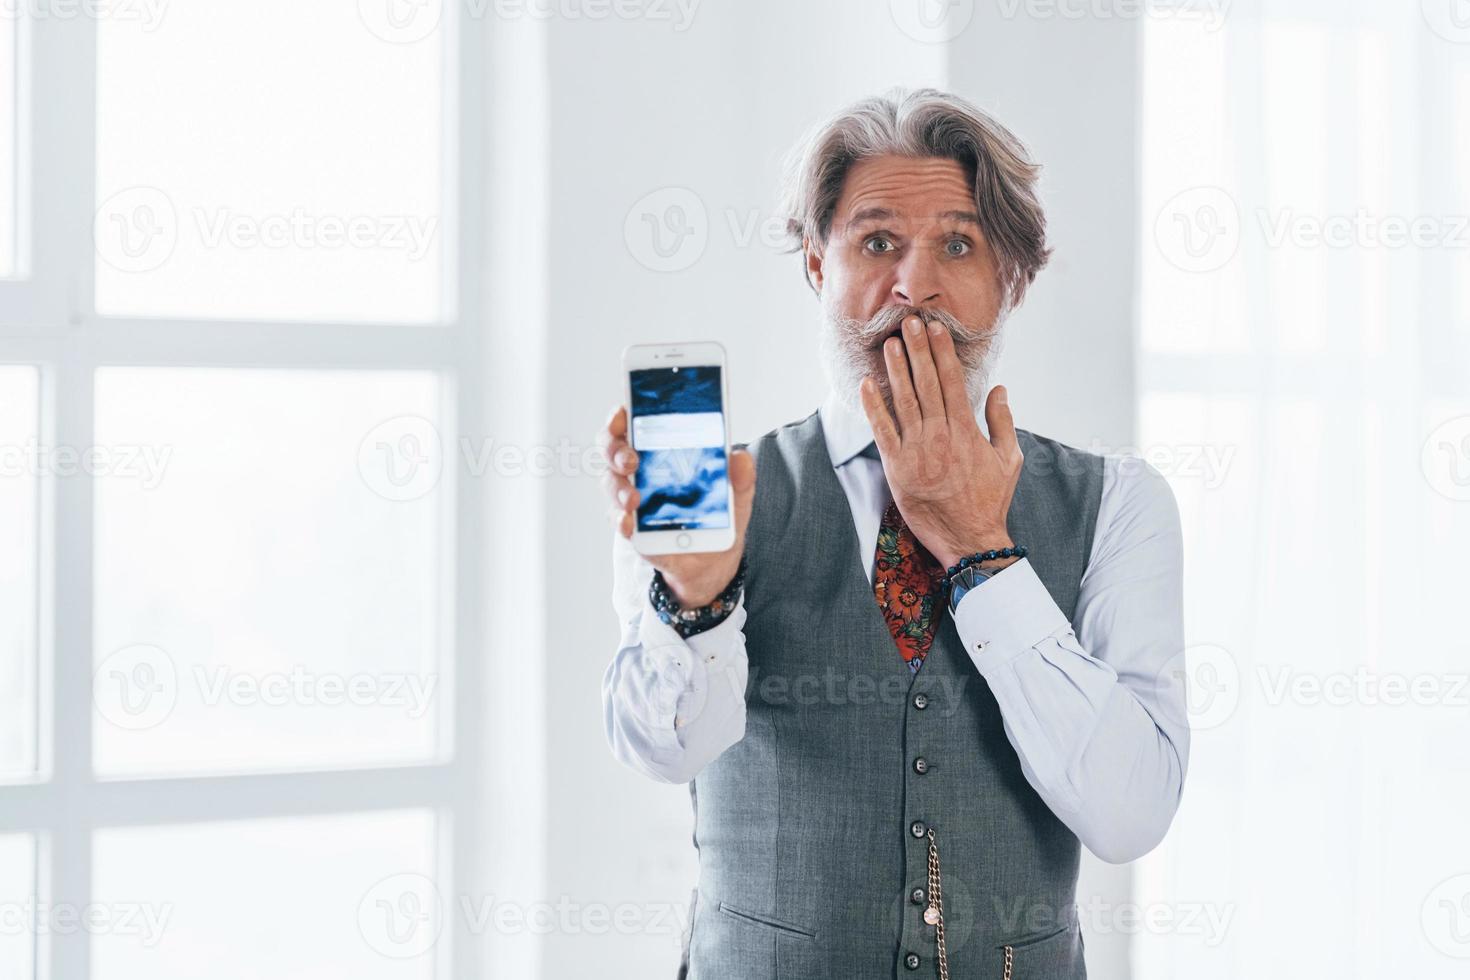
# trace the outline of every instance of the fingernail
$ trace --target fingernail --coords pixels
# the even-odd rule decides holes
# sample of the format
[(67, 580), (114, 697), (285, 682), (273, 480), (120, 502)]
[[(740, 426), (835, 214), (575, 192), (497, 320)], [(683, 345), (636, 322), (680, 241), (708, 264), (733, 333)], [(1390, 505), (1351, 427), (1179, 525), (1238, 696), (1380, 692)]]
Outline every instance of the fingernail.
[(931, 321), (928, 325), (929, 333), (935, 336), (940, 335), (942, 328), (938, 321)]
[(909, 319), (906, 325), (908, 330), (911, 335), (918, 335), (922, 329), (922, 322), (916, 317)]
[(622, 488), (618, 491), (617, 498), (620, 505), (626, 505), (630, 492), (628, 488)]
[(1002, 404), (1008, 404), (1008, 392), (1003, 386), (999, 391), (1000, 400)]

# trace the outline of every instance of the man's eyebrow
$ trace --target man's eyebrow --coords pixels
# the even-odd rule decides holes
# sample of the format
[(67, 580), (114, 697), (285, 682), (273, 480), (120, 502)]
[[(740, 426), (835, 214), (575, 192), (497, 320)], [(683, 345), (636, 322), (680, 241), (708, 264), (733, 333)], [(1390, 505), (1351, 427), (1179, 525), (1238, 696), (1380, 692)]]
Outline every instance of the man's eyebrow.
[[(897, 216), (892, 209), (881, 207), (868, 207), (854, 213), (848, 221), (849, 226), (855, 226), (866, 222), (891, 220)], [(940, 213), (937, 217), (941, 219), (981, 226), (981, 221), (977, 212), (961, 210), (950, 210)]]
[(939, 217), (943, 219), (980, 226), (981, 222), (979, 215), (973, 211), (952, 210), (941, 213)]
[(881, 221), (893, 218), (896, 214), (893, 210), (882, 207), (867, 207), (853, 214), (849, 220), (848, 225), (855, 225), (870, 221)]

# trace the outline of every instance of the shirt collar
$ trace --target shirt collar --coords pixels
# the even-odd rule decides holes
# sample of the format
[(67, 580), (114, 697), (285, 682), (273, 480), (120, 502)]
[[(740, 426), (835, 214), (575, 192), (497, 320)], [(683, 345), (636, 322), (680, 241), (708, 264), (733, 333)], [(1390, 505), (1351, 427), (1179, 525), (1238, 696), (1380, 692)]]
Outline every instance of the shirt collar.
[[(873, 434), (865, 412), (859, 406), (850, 408), (830, 390), (819, 410), (820, 419), (831, 462), (835, 469), (850, 461), (873, 441)], [(982, 408), (975, 416), (982, 435), (989, 437)]]
[(830, 459), (834, 468), (842, 466), (860, 453), (873, 439), (871, 428), (865, 413), (860, 408), (852, 409), (830, 391), (818, 411)]

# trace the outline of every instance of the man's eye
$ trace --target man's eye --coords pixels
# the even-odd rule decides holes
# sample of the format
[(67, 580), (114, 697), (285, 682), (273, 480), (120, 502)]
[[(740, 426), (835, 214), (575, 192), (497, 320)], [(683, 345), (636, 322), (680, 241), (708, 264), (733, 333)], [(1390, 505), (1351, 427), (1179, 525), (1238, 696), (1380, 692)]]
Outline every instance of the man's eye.
[(967, 254), (970, 250), (970, 244), (960, 239), (954, 239), (947, 243), (946, 248), (948, 254), (952, 256), (961, 256)]
[(865, 247), (870, 251), (881, 254), (886, 253), (893, 250), (894, 246), (891, 240), (880, 236), (876, 236), (867, 240)]

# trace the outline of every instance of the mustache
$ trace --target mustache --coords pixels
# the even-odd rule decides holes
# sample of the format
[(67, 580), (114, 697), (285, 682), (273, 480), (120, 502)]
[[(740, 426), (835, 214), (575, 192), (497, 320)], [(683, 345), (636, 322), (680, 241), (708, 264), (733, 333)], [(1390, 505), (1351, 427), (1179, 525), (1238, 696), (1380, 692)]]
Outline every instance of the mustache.
[(863, 377), (873, 377), (884, 400), (892, 411), (892, 397), (881, 351), (883, 342), (890, 336), (898, 334), (906, 317), (917, 316), (923, 321), (937, 323), (948, 331), (965, 376), (965, 384), (972, 408), (977, 407), (983, 398), (993, 360), (998, 355), (1003, 325), (1008, 311), (1002, 307), (993, 323), (980, 326), (967, 324), (945, 310), (934, 308), (923, 309), (903, 304), (882, 307), (866, 320), (843, 316), (823, 303), (823, 317), (825, 324), (819, 342), (825, 372), (832, 387), (851, 409), (860, 410), (858, 391)]
[(859, 345), (866, 348), (877, 348), (890, 336), (899, 332), (904, 321), (911, 316), (918, 316), (924, 324), (938, 323), (952, 338), (957, 348), (970, 347), (987, 341), (993, 336), (994, 331), (969, 326), (947, 311), (940, 309), (925, 309), (904, 305), (890, 305), (882, 308), (865, 322), (850, 319), (847, 324), (852, 339)]

